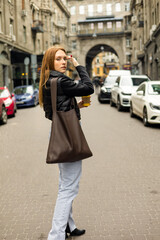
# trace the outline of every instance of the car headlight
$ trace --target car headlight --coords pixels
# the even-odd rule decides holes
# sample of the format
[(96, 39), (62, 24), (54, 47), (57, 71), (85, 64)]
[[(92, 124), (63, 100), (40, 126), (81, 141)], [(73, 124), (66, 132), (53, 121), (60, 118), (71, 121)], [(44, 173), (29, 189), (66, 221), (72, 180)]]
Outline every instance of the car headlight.
[(101, 90), (103, 93), (110, 92), (111, 92), (111, 89), (109, 88), (102, 87)]
[(126, 95), (131, 96), (131, 93), (129, 93), (121, 92), (122, 95)]
[(104, 87), (102, 87), (101, 90), (103, 93), (106, 93), (106, 88)]
[(4, 101), (6, 107), (9, 107), (11, 105), (12, 101), (9, 97), (8, 99)]
[(32, 99), (32, 98), (31, 94), (30, 96), (28, 96), (27, 95), (26, 100)]
[(156, 110), (160, 110), (160, 105), (154, 105), (153, 103), (149, 103), (149, 104), (151, 108), (151, 109)]

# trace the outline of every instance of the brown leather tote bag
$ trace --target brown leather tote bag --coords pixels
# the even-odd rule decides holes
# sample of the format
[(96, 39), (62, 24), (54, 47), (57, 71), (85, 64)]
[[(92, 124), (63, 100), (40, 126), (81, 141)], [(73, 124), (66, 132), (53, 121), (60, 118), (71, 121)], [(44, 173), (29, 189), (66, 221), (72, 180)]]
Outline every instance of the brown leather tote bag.
[(52, 120), (51, 135), (50, 137), (48, 149), (46, 161), (49, 164), (57, 163), (72, 162), (85, 159), (91, 157), (92, 153), (89, 147), (83, 132), (75, 111), (75, 109), (71, 109), (71, 110), (65, 112), (63, 111), (58, 111), (56, 110), (57, 88), (57, 78), (53, 78), (51, 81), (51, 91), (52, 109), (53, 113)]

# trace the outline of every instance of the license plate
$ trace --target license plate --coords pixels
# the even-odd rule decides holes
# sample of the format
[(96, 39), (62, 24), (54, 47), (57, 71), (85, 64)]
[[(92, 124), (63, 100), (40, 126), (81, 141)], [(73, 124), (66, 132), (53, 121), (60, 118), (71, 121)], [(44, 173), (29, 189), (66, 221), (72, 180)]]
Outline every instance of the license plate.
[(24, 102), (20, 101), (18, 102), (15, 103), (17, 104), (24, 104)]

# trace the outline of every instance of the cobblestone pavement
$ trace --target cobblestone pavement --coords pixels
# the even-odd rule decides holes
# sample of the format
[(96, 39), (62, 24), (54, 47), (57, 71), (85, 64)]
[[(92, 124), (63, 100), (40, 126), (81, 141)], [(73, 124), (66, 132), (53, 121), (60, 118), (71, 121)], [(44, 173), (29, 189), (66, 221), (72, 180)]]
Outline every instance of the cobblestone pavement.
[[(94, 156), (92, 158), (83, 161), (83, 172), (81, 181), (79, 194), (74, 203), (74, 217), (79, 228), (85, 228), (87, 233), (83, 236), (76, 239), (81, 240), (160, 240), (160, 127), (155, 126), (150, 128), (144, 127), (141, 120), (137, 118), (131, 119), (128, 112), (118, 112), (116, 108), (112, 108), (107, 104), (102, 104), (98, 103), (96, 95), (92, 95), (92, 105), (88, 108), (82, 109), (82, 125), (90, 146), (92, 148)], [(0, 126), (0, 236), (0, 240), (46, 240), (51, 226), (52, 216), (58, 188), (58, 170), (57, 165), (47, 165), (45, 161), (50, 125), (50, 121), (45, 119), (43, 112), (38, 105), (36, 108), (19, 109), (15, 118), (10, 118), (7, 125)]]

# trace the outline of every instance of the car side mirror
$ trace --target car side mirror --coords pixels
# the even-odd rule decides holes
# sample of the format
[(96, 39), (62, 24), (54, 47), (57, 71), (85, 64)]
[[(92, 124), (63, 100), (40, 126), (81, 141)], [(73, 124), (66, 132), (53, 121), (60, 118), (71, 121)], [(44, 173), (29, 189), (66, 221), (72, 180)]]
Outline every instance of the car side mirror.
[(137, 95), (143, 96), (143, 91), (137, 91)]
[(13, 92), (11, 95), (12, 98), (16, 96), (15, 95)]
[(118, 84), (117, 81), (114, 85), (114, 87), (118, 87)]

